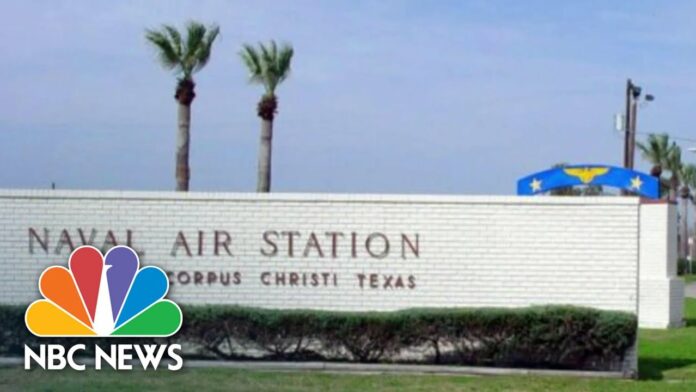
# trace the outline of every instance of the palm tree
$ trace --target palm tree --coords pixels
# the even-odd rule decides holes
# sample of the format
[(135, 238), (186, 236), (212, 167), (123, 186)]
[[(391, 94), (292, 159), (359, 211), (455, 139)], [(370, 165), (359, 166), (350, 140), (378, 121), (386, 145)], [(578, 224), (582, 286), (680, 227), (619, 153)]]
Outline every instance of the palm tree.
[(680, 176), (682, 169), (681, 148), (673, 142), (670, 147), (665, 162), (665, 168), (670, 172), (669, 185), (669, 200), (676, 203), (677, 201), (677, 197), (680, 185)]
[(186, 25), (185, 37), (174, 27), (170, 25), (164, 25), (158, 30), (146, 30), (146, 39), (157, 50), (160, 63), (166, 70), (173, 70), (177, 77), (177, 84), (174, 97), (178, 103), (178, 126), (176, 148), (176, 168), (175, 175), (177, 184), (176, 191), (188, 191), (190, 178), (189, 157), (191, 104), (196, 95), (193, 74), (201, 70), (208, 62), (210, 58), (212, 45), (219, 33), (219, 27), (212, 25), (207, 27), (200, 23), (192, 21)]
[(259, 43), (258, 48), (245, 44), (241, 50), (240, 55), (250, 74), (250, 81), (264, 86), (265, 91), (260, 100), (257, 107), (257, 114), (262, 120), (259, 155), (258, 160), (257, 192), (269, 192), (271, 187), (271, 155), (273, 128), (273, 122), (277, 109), (277, 97), (275, 93), (276, 88), (289, 76), (293, 54), (293, 49), (290, 45), (286, 44), (278, 48), (274, 40), (267, 46)]
[[(680, 176), (682, 169), (681, 152), (681, 148), (674, 143), (673, 142), (664, 167), (670, 172), (669, 183), (669, 201), (676, 204), (678, 203), (678, 196), (680, 185)], [(684, 257), (683, 251), (684, 247), (683, 244), (686, 240), (686, 239), (681, 232), (678, 239), (678, 256), (680, 259)], [(686, 221), (686, 217), (682, 215), (682, 221)]]
[(696, 165), (690, 164), (684, 164), (681, 169), (680, 176), (682, 184), (680, 191), (680, 196), (682, 200), (682, 219), (681, 221), (682, 225), (681, 229), (682, 247), (681, 251), (684, 258), (688, 257), (689, 253), (688, 240), (688, 222), (687, 218), (688, 214), (688, 208), (689, 200), (696, 200), (693, 196), (691, 188), (696, 188)]
[(658, 178), (662, 189), (662, 182), (661, 177), (663, 170), (666, 166), (670, 151), (674, 144), (670, 144), (669, 136), (666, 134), (650, 134), (647, 139), (646, 143), (637, 142), (637, 146), (641, 152), (642, 157), (647, 161), (653, 165), (651, 169), (651, 175)]
[(668, 134), (650, 134), (646, 143), (637, 142), (637, 145), (644, 159), (653, 165), (651, 171), (651, 175), (659, 177), (661, 174), (670, 149), (670, 142)]

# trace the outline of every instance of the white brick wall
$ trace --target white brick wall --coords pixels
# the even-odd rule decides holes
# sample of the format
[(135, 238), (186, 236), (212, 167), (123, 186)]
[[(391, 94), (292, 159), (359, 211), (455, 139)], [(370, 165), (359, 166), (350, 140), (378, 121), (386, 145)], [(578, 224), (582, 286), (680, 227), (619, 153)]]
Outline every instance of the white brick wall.
[[(255, 306), (352, 310), (363, 309), (381, 310), (425, 306), (521, 306), (537, 304), (567, 304), (637, 312), (639, 202), (633, 198), (496, 197), (415, 196), (397, 195), (241, 194), (0, 190), (0, 296), (5, 303), (26, 303), (37, 298), (37, 278), (46, 265), (66, 264), (69, 251), (53, 254), (61, 230), (67, 229), (77, 246), (81, 243), (77, 230), (97, 229), (97, 245), (102, 244), (106, 230), (112, 229), (121, 244), (125, 241), (125, 229), (132, 229), (135, 247), (146, 250), (142, 262), (173, 271), (240, 272), (242, 284), (173, 284), (169, 297), (183, 303), (236, 303)], [(338, 244), (338, 258), (266, 257), (259, 253), (264, 230), (290, 230), (302, 232), (299, 254), (309, 232), (358, 232), (363, 242), (367, 233), (382, 232), (392, 238), (393, 254), (383, 259), (369, 258), (362, 249), (358, 258), (350, 258), (349, 240)], [(263, 286), (258, 278), (263, 271), (329, 272), (337, 274), (337, 287), (312, 287)], [(361, 273), (387, 275), (415, 276), (415, 289), (360, 289), (355, 276)], [(231, 233), (233, 257), (211, 255), (208, 247), (203, 256), (196, 256), (198, 230), (204, 231), (208, 246), (215, 229)], [(412, 236), (419, 233), (420, 257), (400, 258), (397, 238), (402, 233)], [(28, 228), (49, 229), (49, 256), (35, 243), (35, 254), (29, 254)], [(172, 246), (179, 230), (185, 232), (194, 257), (170, 256)], [(331, 253), (326, 238), (320, 236), (325, 254)]]

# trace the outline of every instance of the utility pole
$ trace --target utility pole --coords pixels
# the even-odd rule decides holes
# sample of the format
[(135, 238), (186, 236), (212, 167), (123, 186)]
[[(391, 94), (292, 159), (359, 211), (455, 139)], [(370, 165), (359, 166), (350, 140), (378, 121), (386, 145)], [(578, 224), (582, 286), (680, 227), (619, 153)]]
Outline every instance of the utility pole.
[[(628, 79), (626, 86), (626, 107), (624, 133), (624, 167), (628, 169), (634, 169), (634, 164), (637, 115), (638, 103), (641, 95), (642, 89), (633, 83), (631, 79)], [(647, 94), (645, 96), (645, 101), (649, 102), (654, 100), (654, 96)]]
[(635, 134), (635, 126), (637, 106), (637, 100), (641, 92), (641, 88), (634, 85), (629, 78), (626, 85), (626, 106), (625, 121), (624, 144), (624, 167), (628, 169), (634, 169), (634, 164)]

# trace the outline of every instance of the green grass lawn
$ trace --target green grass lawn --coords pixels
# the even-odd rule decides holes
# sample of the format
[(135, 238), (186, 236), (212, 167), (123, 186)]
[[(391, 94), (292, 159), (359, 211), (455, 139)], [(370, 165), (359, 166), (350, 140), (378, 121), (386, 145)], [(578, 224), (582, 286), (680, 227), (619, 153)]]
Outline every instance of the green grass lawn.
[(484, 376), (380, 375), (339, 374), (296, 372), (269, 372), (220, 369), (187, 369), (174, 373), (166, 371), (144, 372), (88, 371), (84, 372), (68, 371), (55, 372), (43, 371), (26, 371), (15, 368), (0, 368), (0, 391), (64, 391), (96, 390), (100, 392), (117, 391), (147, 391), (156, 390), (179, 391), (304, 391), (450, 391), (454, 390), (485, 391), (696, 391), (696, 299), (687, 299), (686, 306), (687, 328), (675, 330), (641, 330), (639, 337), (640, 367), (641, 381), (529, 376)]

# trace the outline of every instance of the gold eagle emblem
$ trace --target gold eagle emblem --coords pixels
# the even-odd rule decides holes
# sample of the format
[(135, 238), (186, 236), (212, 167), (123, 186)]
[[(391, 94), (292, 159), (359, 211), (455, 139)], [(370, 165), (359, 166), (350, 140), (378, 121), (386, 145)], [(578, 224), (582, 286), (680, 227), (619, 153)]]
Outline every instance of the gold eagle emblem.
[(591, 183), (595, 177), (604, 175), (609, 172), (609, 168), (605, 167), (582, 167), (580, 168), (565, 168), (564, 171), (569, 176), (577, 177), (582, 183), (587, 184)]

